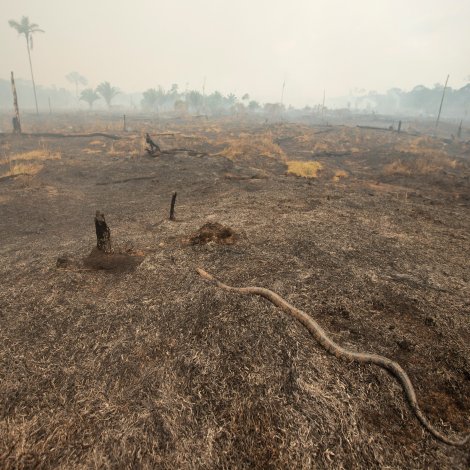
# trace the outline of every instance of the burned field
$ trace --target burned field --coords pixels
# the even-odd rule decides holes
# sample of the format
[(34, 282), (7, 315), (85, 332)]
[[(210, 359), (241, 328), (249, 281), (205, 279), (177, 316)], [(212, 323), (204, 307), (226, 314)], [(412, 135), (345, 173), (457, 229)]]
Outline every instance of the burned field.
[[(419, 423), (406, 402), (400, 384), (388, 373), (378, 367), (338, 360), (315, 342), (304, 326), (263, 299), (224, 291), (202, 280), (195, 270), (201, 267), (231, 285), (267, 287), (312, 316), (335, 342), (350, 350), (380, 354), (398, 362), (409, 374), (424, 414), (445, 436), (463, 436), (470, 431), (470, 143), (426, 136), (341, 126), (315, 126), (227, 119), (215, 121), (196, 120), (139, 122), (128, 133), (95, 124), (92, 130), (116, 134), (120, 139), (0, 136), (0, 279), (0, 467), (14, 468), (469, 468), (470, 448), (448, 446), (433, 438)], [(102, 210), (109, 225), (116, 258), (112, 263), (96, 254), (93, 216)], [(145, 154), (143, 133), (152, 134), (163, 152), (154, 157)], [(58, 122), (35, 130), (39, 132), (92, 132), (79, 124), (67, 130)], [(176, 190), (176, 220), (168, 221), (170, 198)]]

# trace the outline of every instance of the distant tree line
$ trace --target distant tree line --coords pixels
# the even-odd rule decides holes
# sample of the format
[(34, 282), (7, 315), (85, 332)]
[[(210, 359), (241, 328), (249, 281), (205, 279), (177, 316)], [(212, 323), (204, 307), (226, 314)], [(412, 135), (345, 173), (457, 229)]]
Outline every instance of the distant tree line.
[[(354, 107), (363, 109), (368, 108), (380, 114), (397, 114), (412, 115), (433, 116), (437, 115), (444, 87), (440, 84), (436, 84), (432, 89), (422, 85), (415, 86), (411, 91), (405, 91), (398, 88), (393, 88), (382, 94), (373, 91), (354, 98)], [(450, 87), (446, 88), (443, 110), (443, 115), (451, 116), (461, 118), (467, 117), (470, 106), (470, 82), (458, 90)]]
[[(281, 103), (260, 103), (250, 98), (247, 93), (238, 98), (233, 92), (225, 95), (218, 91), (205, 94), (198, 90), (189, 90), (181, 91), (178, 84), (174, 84), (167, 90), (160, 86), (148, 89), (141, 93), (127, 94), (122, 92), (108, 81), (104, 81), (95, 88), (85, 87), (89, 82), (77, 72), (72, 72), (65, 77), (75, 86), (74, 94), (65, 88), (36, 86), (38, 106), (48, 110), (49, 99), (53, 109), (63, 109), (76, 107), (79, 101), (86, 103), (91, 110), (96, 102), (100, 102), (110, 110), (115, 106), (152, 113), (162, 113), (171, 112), (210, 115), (214, 116), (228, 114), (262, 113), (268, 116), (277, 116), (287, 110)], [(356, 91), (355, 96), (351, 95), (337, 103), (336, 107), (347, 106), (351, 112), (372, 111), (381, 114), (400, 115), (436, 116), (438, 111), (443, 89), (442, 85), (437, 84), (431, 88), (420, 85), (409, 91), (393, 88), (384, 93)], [(459, 119), (467, 119), (470, 108), (470, 83), (458, 89), (447, 87), (442, 115), (446, 117), (455, 117)], [(35, 108), (35, 103), (31, 80), (16, 79), (20, 110)], [(0, 108), (8, 109), (13, 107), (10, 80), (0, 79)], [(305, 107), (304, 111), (321, 113), (321, 104), (313, 107)], [(290, 107), (286, 112), (291, 112), (295, 109)]]
[(185, 111), (198, 114), (207, 114), (216, 115), (228, 112), (242, 112), (248, 109), (252, 111), (260, 110), (261, 106), (257, 101), (251, 100), (248, 94), (244, 94), (240, 99), (233, 93), (224, 96), (221, 92), (215, 91), (207, 95), (197, 90), (188, 90), (180, 92), (178, 84), (174, 84), (166, 92), (163, 87), (150, 88), (143, 92), (143, 96), (141, 102), (141, 106), (144, 111), (151, 112), (178, 111)]

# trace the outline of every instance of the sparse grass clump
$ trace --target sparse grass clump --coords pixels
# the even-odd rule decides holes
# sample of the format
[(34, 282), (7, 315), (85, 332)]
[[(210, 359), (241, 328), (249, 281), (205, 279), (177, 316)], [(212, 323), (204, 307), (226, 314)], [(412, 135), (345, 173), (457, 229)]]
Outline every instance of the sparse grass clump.
[(406, 161), (401, 159), (398, 159), (384, 166), (384, 170), (383, 171), (385, 175), (400, 175), (409, 176), (414, 174), (417, 175), (430, 175), (434, 173), (438, 173), (450, 169), (454, 169), (458, 167), (458, 161), (445, 155), (428, 155), (422, 157)]
[(61, 159), (61, 152), (54, 152), (48, 149), (44, 148), (43, 149), (39, 149), (27, 152), (22, 153), (14, 154), (8, 157), (7, 160), (12, 162), (15, 161), (30, 161), (34, 160), (38, 161), (51, 160), (57, 160)]
[(323, 169), (323, 165), (319, 162), (313, 161), (309, 162), (297, 161), (287, 161), (288, 168), (287, 173), (298, 176), (309, 178), (315, 178), (318, 176), (318, 172)]
[(7, 167), (6, 171), (0, 172), (0, 177), (16, 176), (21, 175), (36, 175), (42, 169), (44, 165), (37, 162), (43, 162), (47, 160), (56, 160), (61, 159), (61, 152), (54, 152), (46, 148), (21, 153), (14, 154), (0, 160), (0, 167), (5, 166)]
[(283, 160), (287, 157), (280, 146), (274, 142), (272, 134), (269, 132), (267, 133), (258, 135), (246, 134), (242, 134), (237, 138), (231, 139), (226, 142), (227, 146), (220, 154), (231, 159), (234, 159), (258, 155)]
[(0, 176), (6, 176), (29, 175), (34, 175), (38, 173), (43, 168), (43, 164), (32, 163), (28, 164), (22, 163), (15, 164), (11, 164), (9, 171), (5, 173)]
[(346, 178), (348, 177), (348, 173), (346, 171), (342, 170), (336, 170), (334, 175), (333, 177), (333, 181), (337, 182), (344, 178)]

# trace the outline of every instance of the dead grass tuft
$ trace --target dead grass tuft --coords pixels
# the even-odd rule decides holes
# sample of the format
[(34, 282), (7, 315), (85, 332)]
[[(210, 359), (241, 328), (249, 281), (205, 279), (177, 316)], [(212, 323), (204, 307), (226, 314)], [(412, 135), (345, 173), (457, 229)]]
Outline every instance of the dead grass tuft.
[(407, 160), (398, 159), (384, 166), (383, 174), (388, 175), (401, 175), (408, 176), (413, 174), (422, 175), (429, 175), (452, 169), (456, 169), (459, 164), (457, 160), (453, 159), (446, 155), (440, 155), (437, 154), (433, 155), (423, 156), (415, 159)]
[(263, 134), (255, 135), (243, 133), (237, 138), (231, 139), (225, 142), (226, 148), (219, 154), (232, 159), (236, 159), (253, 156), (262, 156), (284, 160), (286, 159), (286, 155), (280, 146), (274, 142), (272, 133), (268, 132)]
[(21, 153), (17, 153), (4, 157), (0, 162), (0, 166), (7, 166), (7, 170), (0, 173), (0, 177), (16, 176), (21, 175), (28, 175), (30, 176), (35, 175), (41, 171), (44, 166), (43, 164), (37, 162), (43, 162), (47, 160), (57, 160), (61, 159), (61, 153), (52, 151), (43, 146), (43, 148)]
[(309, 178), (315, 178), (318, 176), (318, 172), (323, 169), (323, 165), (319, 162), (313, 161), (308, 162), (298, 161), (287, 161), (288, 168), (287, 173), (298, 176)]
[(11, 164), (8, 171), (1, 174), (0, 173), (0, 177), (16, 176), (21, 175), (27, 175), (31, 176), (35, 175), (40, 172), (44, 165), (40, 164), (33, 163), (29, 164), (21, 163)]
[(349, 176), (347, 172), (343, 170), (336, 170), (334, 175), (333, 177), (333, 181), (337, 182), (344, 178), (346, 178)]

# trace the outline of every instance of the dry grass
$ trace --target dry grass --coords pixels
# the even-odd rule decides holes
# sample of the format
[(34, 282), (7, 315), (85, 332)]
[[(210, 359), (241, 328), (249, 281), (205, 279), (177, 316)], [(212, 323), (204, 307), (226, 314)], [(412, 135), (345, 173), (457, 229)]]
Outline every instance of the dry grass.
[(3, 164), (7, 161), (11, 162), (24, 161), (38, 161), (53, 160), (57, 160), (61, 159), (61, 152), (54, 152), (46, 148), (43, 148), (22, 153), (17, 153), (9, 156), (3, 159)]
[(288, 174), (309, 178), (315, 178), (318, 176), (318, 172), (323, 169), (322, 163), (314, 161), (307, 162), (301, 161), (287, 161), (288, 170), (287, 171)]
[(35, 175), (40, 172), (44, 165), (36, 163), (29, 163), (31, 164), (23, 163), (18, 163), (14, 164), (11, 164), (8, 171), (0, 175), (0, 177), (10, 176), (23, 175), (27, 175), (31, 176)]
[(61, 160), (61, 153), (57, 151), (52, 151), (43, 145), (41, 149), (37, 149), (21, 153), (17, 153), (6, 156), (0, 161), (0, 167), (6, 167), (6, 171), (0, 172), (0, 177), (4, 177), (22, 175), (26, 175), (33, 176), (40, 172), (44, 165), (42, 162), (49, 160)]
[(249, 157), (258, 155), (278, 159), (283, 161), (286, 159), (286, 155), (280, 146), (274, 142), (272, 133), (268, 132), (263, 134), (255, 135), (243, 133), (236, 137), (224, 142), (227, 147), (219, 154), (232, 159), (236, 159)]
[(348, 173), (346, 171), (342, 170), (336, 170), (334, 175), (333, 177), (333, 181), (337, 182), (340, 181), (340, 180), (348, 177)]
[(414, 174), (421, 175), (430, 175), (451, 169), (456, 169), (460, 164), (454, 159), (446, 155), (432, 154), (409, 160), (398, 159), (384, 166), (383, 173), (386, 175), (398, 175), (409, 176)]

